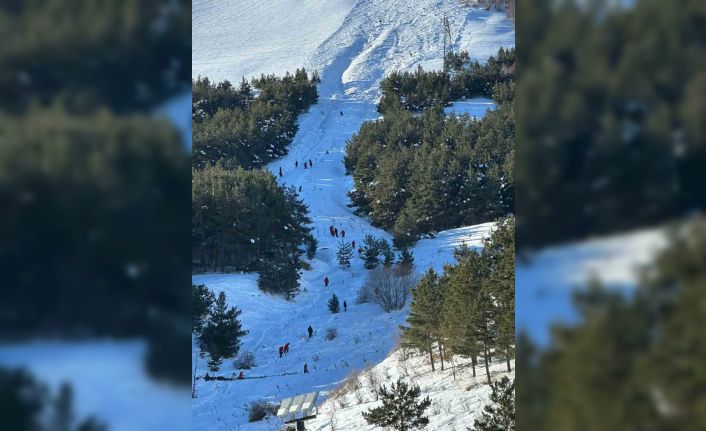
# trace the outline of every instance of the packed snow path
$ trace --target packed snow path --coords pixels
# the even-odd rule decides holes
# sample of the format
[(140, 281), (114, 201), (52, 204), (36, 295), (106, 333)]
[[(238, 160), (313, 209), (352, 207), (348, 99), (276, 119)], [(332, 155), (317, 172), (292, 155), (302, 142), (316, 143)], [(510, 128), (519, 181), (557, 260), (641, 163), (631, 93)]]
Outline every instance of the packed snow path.
[[(298, 62), (320, 71), (319, 102), (299, 118), (299, 130), (286, 155), (267, 166), (281, 183), (301, 189), (300, 195), (308, 205), (319, 247), (310, 271), (302, 271), (302, 292), (289, 302), (280, 297), (265, 294), (256, 289), (257, 274), (214, 274), (193, 276), (194, 283), (203, 283), (216, 292), (225, 290), (229, 303), (243, 310), (241, 321), (250, 334), (243, 338), (241, 352), (253, 352), (257, 367), (245, 371), (245, 376), (273, 376), (264, 378), (235, 381), (197, 381), (197, 398), (193, 400), (193, 423), (196, 429), (222, 430), (241, 429), (274, 429), (273, 422), (248, 423), (246, 406), (249, 402), (265, 400), (276, 403), (283, 398), (306, 392), (331, 390), (353, 371), (381, 362), (396, 344), (399, 325), (405, 321), (407, 309), (385, 314), (376, 304), (355, 304), (356, 294), (367, 274), (356, 251), (351, 268), (341, 269), (335, 261), (342, 229), (346, 231), (345, 241), (361, 244), (366, 233), (392, 240), (386, 232), (373, 228), (366, 219), (354, 215), (346, 193), (353, 188), (352, 178), (345, 176), (343, 159), (346, 142), (360, 127), (363, 122), (380, 118), (374, 107), (379, 95), (378, 82), (391, 70), (441, 66), (442, 34), (438, 26), (445, 12), (459, 29), (456, 44), (465, 49), (472, 48), (472, 56), (483, 60), (501, 47), (514, 45), (512, 26), (501, 14), (462, 8), (456, 2), (383, 0), (358, 0), (339, 3), (350, 11), (337, 29), (332, 27), (332, 20), (324, 19), (321, 25), (334, 32)], [(242, 75), (277, 72), (282, 64), (291, 69), (292, 56), (303, 56), (301, 47), (289, 50), (283, 45), (271, 48), (271, 55), (259, 51), (249, 62), (247, 52), (235, 62), (209, 61), (194, 65), (194, 74), (237, 82)], [(476, 247), (489, 232), (490, 224), (445, 231), (434, 239), (420, 241), (414, 250), (415, 264), (420, 272), (432, 265), (440, 271), (444, 263), (453, 261), (452, 250), (463, 242)], [(211, 25), (205, 33), (211, 38), (221, 27), (230, 40), (249, 40), (237, 24), (242, 17), (236, 13), (231, 18), (236, 21), (219, 26), (215, 22), (229, 17), (222, 8), (205, 17), (196, 15), (210, 3), (202, 0), (194, 3), (194, 25)], [(310, 0), (300, 3), (274, 1), (267, 12), (278, 20), (278, 32), (295, 34), (302, 31), (302, 10), (290, 13), (287, 8), (314, 8), (321, 1)], [(200, 46), (217, 56), (223, 41), (198, 41), (199, 29), (194, 29), (194, 51)], [(334, 292), (339, 297), (342, 311), (337, 314), (330, 313), (326, 304)], [(225, 361), (216, 375), (231, 377), (238, 374), (231, 361)], [(202, 376), (208, 371), (206, 361), (195, 354), (197, 375)], [(332, 341), (324, 340), (327, 328), (335, 328), (339, 334)], [(290, 342), (290, 353), (279, 359), (278, 347)], [(328, 228), (332, 225), (339, 230), (339, 238), (331, 237)], [(296, 38), (281, 40), (275, 37), (273, 43), (297, 43)], [(314, 328), (314, 336), (309, 338), (307, 332), (309, 324)], [(310, 374), (303, 374), (304, 364), (308, 364)], [(327, 288), (323, 282), (325, 275), (331, 281)], [(311, 32), (319, 34), (326, 29), (319, 27)], [(348, 303), (348, 311), (343, 311), (343, 300)], [(290, 24), (286, 16), (297, 16)], [(239, 5), (240, 10), (249, 10), (247, 5)], [(314, 166), (304, 168), (310, 159)]]

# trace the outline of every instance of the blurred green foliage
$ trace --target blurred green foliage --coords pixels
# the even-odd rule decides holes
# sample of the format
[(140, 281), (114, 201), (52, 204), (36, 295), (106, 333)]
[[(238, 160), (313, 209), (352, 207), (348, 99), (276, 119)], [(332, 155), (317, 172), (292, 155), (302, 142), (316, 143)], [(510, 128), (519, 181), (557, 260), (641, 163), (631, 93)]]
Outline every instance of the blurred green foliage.
[(706, 190), (703, 186), (702, 168), (706, 162), (706, 98), (706, 4), (701, 0), (670, 1), (638, 0), (630, 7), (618, 8), (606, 6), (611, 2), (535, 1), (520, 2), (517, 23), (517, 87), (518, 143), (517, 166), (518, 246), (527, 248), (649, 225), (706, 205)]

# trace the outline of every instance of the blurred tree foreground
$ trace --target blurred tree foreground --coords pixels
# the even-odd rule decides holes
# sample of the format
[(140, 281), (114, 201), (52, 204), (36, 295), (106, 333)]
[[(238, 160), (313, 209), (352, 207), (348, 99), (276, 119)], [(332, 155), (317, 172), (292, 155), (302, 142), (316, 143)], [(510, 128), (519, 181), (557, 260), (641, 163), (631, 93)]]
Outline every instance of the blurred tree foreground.
[(703, 167), (706, 162), (706, 4), (701, 0), (669, 1), (639, 0), (631, 8), (607, 8), (607, 4), (616, 2), (532, 1), (520, 2), (517, 23), (517, 128), (518, 148), (517, 163), (518, 247), (529, 248), (647, 226), (706, 207), (706, 190), (703, 186)]
[(111, 336), (150, 339), (148, 363), (151, 374), (186, 383), (189, 379), (190, 347), (189, 293), (190, 257), (189, 222), (190, 157), (172, 123), (154, 117), (153, 111), (175, 95), (188, 91), (190, 78), (191, 3), (185, 0), (160, 0), (148, 2), (132, 0), (31, 0), (0, 3), (0, 223), (3, 298), (0, 304), (0, 336), (3, 340), (50, 336), (71, 337)]

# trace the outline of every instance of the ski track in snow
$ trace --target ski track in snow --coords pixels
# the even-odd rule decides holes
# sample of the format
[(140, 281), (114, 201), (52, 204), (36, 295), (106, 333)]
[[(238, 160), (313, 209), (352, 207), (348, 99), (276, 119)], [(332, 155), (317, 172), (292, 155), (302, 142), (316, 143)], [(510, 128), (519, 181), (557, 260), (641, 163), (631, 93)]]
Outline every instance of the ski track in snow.
[[(241, 321), (250, 334), (243, 337), (241, 351), (254, 353), (257, 367), (245, 371), (245, 377), (272, 376), (257, 380), (196, 382), (198, 398), (193, 400), (192, 419), (194, 429), (225, 430), (271, 430), (275, 422), (247, 423), (247, 403), (266, 399), (273, 402), (308, 391), (323, 391), (320, 401), (352, 372), (381, 362), (397, 344), (398, 326), (404, 322), (409, 308), (386, 314), (375, 304), (355, 304), (356, 293), (366, 278), (366, 272), (356, 251), (351, 268), (341, 270), (335, 259), (340, 238), (332, 238), (328, 231), (330, 224), (346, 232), (346, 240), (361, 244), (366, 233), (392, 240), (389, 234), (371, 226), (367, 219), (354, 215), (346, 193), (354, 187), (352, 177), (345, 175), (343, 160), (346, 142), (365, 121), (381, 118), (376, 111), (380, 80), (393, 70), (412, 70), (418, 66), (441, 67), (443, 33), (439, 26), (445, 12), (457, 31), (456, 44), (470, 50), (471, 56), (483, 61), (501, 47), (515, 46), (512, 25), (502, 14), (463, 8), (456, 2), (433, 0), (368, 0), (333, 2), (310, 0), (295, 3), (278, 0), (263, 8), (257, 0), (242, 0), (238, 6), (214, 6), (212, 1), (194, 0), (194, 74), (238, 82), (242, 76), (289, 72), (302, 65), (320, 71), (319, 102), (299, 117), (299, 130), (286, 155), (267, 166), (275, 174), (284, 171), (279, 183), (302, 188), (300, 195), (309, 207), (318, 248), (310, 271), (302, 271), (301, 292), (290, 302), (257, 290), (257, 274), (210, 274), (193, 276), (193, 282), (206, 284), (212, 291), (226, 291), (229, 303), (242, 310)], [(444, 263), (451, 263), (453, 249), (463, 243), (479, 248), (493, 225), (488, 223), (441, 232), (436, 238), (421, 240), (414, 249), (415, 266), (420, 272), (431, 266), (440, 271)], [(331, 315), (326, 304), (333, 293), (348, 303), (349, 311)], [(230, 360), (225, 360), (217, 375), (232, 376), (238, 373)], [(225, 45), (238, 42), (252, 45), (224, 56)], [(206, 360), (194, 355), (198, 376), (208, 371)], [(333, 341), (324, 341), (325, 330), (334, 326), (339, 334)], [(280, 359), (276, 349), (289, 341), (290, 353)], [(316, 333), (308, 339), (306, 328), (311, 324)], [(329, 275), (330, 287), (324, 288), (323, 277)], [(313, 168), (304, 170), (303, 163), (312, 160)], [(303, 364), (307, 363), (311, 372), (304, 376)], [(251, 28), (253, 22), (262, 22), (262, 28)], [(473, 115), (485, 113), (476, 106)], [(462, 105), (457, 112), (467, 111)]]

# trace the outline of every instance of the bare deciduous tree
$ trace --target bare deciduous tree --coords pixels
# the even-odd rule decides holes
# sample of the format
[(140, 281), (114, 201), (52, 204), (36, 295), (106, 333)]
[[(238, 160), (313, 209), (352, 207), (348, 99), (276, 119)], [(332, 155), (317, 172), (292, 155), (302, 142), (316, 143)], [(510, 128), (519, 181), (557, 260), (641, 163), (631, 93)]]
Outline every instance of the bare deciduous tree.
[(371, 302), (376, 303), (382, 307), (385, 312), (396, 310), (403, 308), (413, 287), (416, 285), (416, 277), (412, 274), (402, 274), (390, 268), (380, 267), (370, 271), (367, 280), (358, 295), (358, 302)]

